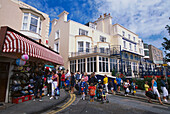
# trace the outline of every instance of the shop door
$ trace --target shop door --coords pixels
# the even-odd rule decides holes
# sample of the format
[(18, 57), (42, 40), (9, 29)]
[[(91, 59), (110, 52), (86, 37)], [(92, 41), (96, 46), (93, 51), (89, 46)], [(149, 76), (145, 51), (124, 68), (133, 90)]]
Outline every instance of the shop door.
[(7, 87), (8, 77), (9, 71), (9, 67), (10, 63), (8, 62), (0, 62), (0, 102), (5, 102), (6, 91)]

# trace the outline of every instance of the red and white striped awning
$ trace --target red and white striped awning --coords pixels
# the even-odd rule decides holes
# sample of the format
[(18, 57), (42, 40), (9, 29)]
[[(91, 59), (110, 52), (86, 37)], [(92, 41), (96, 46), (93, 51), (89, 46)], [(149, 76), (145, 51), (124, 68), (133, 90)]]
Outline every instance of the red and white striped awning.
[(8, 31), (7, 32), (4, 45), (3, 48), (3, 52), (14, 52), (24, 54), (26, 54), (30, 56), (42, 59), (48, 61), (59, 64), (63, 65), (64, 63), (63, 58), (58, 54), (50, 50), (49, 49), (42, 46), (37, 43), (34, 42), (14, 32)]

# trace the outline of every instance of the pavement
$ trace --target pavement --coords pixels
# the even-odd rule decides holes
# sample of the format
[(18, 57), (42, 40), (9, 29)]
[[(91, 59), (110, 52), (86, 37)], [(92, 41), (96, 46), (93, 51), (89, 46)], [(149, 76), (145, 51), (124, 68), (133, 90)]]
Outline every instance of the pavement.
[(60, 91), (60, 95), (59, 99), (54, 99), (50, 100), (49, 98), (51, 98), (46, 96), (42, 97), (42, 100), (44, 101), (39, 101), (38, 99), (35, 101), (31, 100), (18, 104), (8, 104), (4, 105), (4, 107), (0, 109), (0, 114), (28, 114), (41, 113), (48, 110), (53, 107), (57, 105), (58, 105), (63, 102), (69, 97), (69, 93), (62, 89)]

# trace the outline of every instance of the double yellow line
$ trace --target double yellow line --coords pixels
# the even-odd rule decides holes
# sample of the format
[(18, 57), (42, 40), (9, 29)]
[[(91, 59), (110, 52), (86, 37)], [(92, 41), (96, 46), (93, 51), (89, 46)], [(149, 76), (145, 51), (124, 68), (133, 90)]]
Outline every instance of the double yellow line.
[(55, 114), (65, 109), (71, 105), (75, 100), (76, 98), (75, 94), (70, 94), (70, 98), (68, 102), (59, 108), (62, 108), (58, 110), (53, 110), (47, 114)]

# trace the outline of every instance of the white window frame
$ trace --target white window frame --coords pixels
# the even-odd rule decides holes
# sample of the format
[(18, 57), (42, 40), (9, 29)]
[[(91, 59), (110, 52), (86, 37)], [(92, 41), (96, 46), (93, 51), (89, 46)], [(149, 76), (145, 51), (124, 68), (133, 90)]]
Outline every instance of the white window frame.
[(124, 48), (126, 48), (126, 41), (123, 41)]
[(72, 60), (71, 62), (70, 60), (70, 72), (76, 72), (76, 60)]
[(132, 45), (133, 44), (129, 43), (129, 49), (132, 50)]
[[(42, 21), (39, 16), (35, 15), (31, 13), (23, 12), (23, 16), (21, 30), (24, 30), (32, 32), (36, 33), (41, 35), (42, 25)], [(31, 18), (33, 18), (37, 20), (37, 25), (31, 24)], [(36, 26), (36, 31), (31, 31), (30, 29), (31, 25), (34, 26)], [(24, 17), (28, 17), (27, 22), (24, 22)], [(24, 24), (27, 24), (27, 27), (24, 29)], [(27, 14), (29, 15), (24, 15)], [(37, 17), (37, 18), (36, 19), (36, 17)]]
[(131, 36), (129, 33), (128, 36), (129, 40)]
[[(78, 41), (78, 48), (78, 52), (84, 52), (84, 42), (82, 41)], [(80, 46), (79, 43), (82, 43), (83, 44), (82, 47), (79, 47)]]
[(137, 40), (135, 39), (137, 38), (133, 37), (133, 41)]
[[(90, 72), (96, 72), (97, 71), (97, 64), (96, 64), (96, 60), (94, 58), (96, 58), (97, 59), (97, 57), (89, 57), (89, 58), (87, 58), (87, 72), (91, 73)], [(88, 61), (88, 59), (90, 60)], [(91, 59), (92, 58), (92, 60)], [(93, 66), (91, 67), (91, 66)], [(96, 68), (95, 67), (96, 66)], [(93, 68), (92, 68), (93, 67)]]
[(55, 40), (60, 38), (60, 30), (57, 30), (55, 33)]
[(102, 36), (100, 36), (100, 42), (106, 42), (106, 37)]
[(136, 45), (134, 45), (134, 50), (137, 51)]
[[(59, 42), (55, 42), (57, 43), (54, 43), (54, 50), (59, 53)], [(57, 46), (58, 46), (58, 47), (57, 48)]]
[[(81, 59), (78, 59), (78, 71), (81, 72), (85, 72), (86, 68), (85, 62), (85, 58)], [(82, 65), (82, 69), (81, 67)]]
[(122, 36), (125, 36), (125, 31), (122, 31)]
[(88, 31), (83, 29), (79, 29), (79, 35), (84, 35), (88, 36)]
[[(99, 72), (109, 72), (110, 71), (108, 61), (109, 58), (105, 57), (102, 57), (100, 55), (99, 60)], [(101, 65), (101, 70), (100, 67), (100, 63)], [(104, 58), (104, 62), (103, 59)], [(107, 58), (107, 62), (106, 60)], [(103, 69), (104, 67), (104, 71)], [(101, 58), (101, 61), (100, 59)]]
[[(90, 52), (90, 42), (86, 42), (86, 52)], [(87, 46), (87, 44), (88, 44), (88, 45)]]

